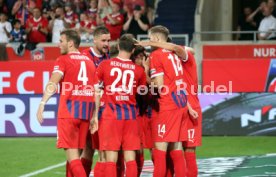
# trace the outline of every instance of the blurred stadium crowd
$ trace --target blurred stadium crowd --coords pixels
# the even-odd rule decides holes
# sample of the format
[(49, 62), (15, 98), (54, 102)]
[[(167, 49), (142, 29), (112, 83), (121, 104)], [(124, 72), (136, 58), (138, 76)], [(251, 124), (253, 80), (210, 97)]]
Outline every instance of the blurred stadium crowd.
[(111, 33), (111, 40), (116, 40), (124, 33), (130, 33), (135, 35), (140, 34), (146, 34), (148, 29), (153, 23), (155, 4), (154, 0), (0, 0), (0, 43), (19, 42), (27, 42), (36, 44), (42, 42), (46, 42), (59, 43), (59, 33), (66, 28), (75, 28), (80, 33), (82, 42), (92, 42), (92, 35), (95, 28), (100, 25), (105, 25)]

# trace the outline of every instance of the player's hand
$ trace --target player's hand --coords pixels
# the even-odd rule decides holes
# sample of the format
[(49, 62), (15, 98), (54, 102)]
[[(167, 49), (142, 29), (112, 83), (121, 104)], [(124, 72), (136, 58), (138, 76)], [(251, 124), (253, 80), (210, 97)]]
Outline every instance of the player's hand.
[(145, 70), (149, 70), (150, 62), (149, 64), (149, 59), (145, 56), (144, 55), (142, 62), (142, 64), (145, 69)]
[(44, 108), (44, 104), (39, 104), (39, 107), (37, 113), (37, 119), (40, 124), (44, 123), (43, 122), (43, 116)]
[(90, 130), (91, 134), (94, 134), (97, 130), (98, 132), (98, 119), (95, 115), (95, 118), (94, 115), (90, 122)]
[(198, 114), (195, 110), (191, 108), (192, 109), (188, 109), (189, 113), (192, 117), (193, 119), (197, 119), (198, 118)]

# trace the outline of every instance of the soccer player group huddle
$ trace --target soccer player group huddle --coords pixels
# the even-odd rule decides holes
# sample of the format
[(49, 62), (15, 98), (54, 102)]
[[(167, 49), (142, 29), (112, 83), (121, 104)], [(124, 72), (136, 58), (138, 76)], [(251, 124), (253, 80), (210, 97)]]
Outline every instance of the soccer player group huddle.
[[(197, 69), (193, 49), (168, 42), (169, 38), (169, 30), (163, 26), (154, 26), (148, 31), (149, 41), (138, 41), (130, 34), (122, 35), (115, 46), (109, 46), (110, 38), (110, 32), (104, 27), (97, 27), (93, 33), (94, 41), (93, 46), (83, 51), (79, 52), (80, 37), (75, 30), (64, 30), (61, 34), (59, 47), (62, 55), (56, 60), (51, 78), (47, 84), (37, 112), (38, 122), (43, 123), (43, 113), (45, 105), (52, 95), (56, 93), (60, 84), (60, 98), (57, 119), (57, 148), (63, 148), (65, 152), (67, 161), (66, 168), (66, 177), (86, 177), (90, 175), (93, 156), (96, 149), (99, 153), (99, 157), (94, 168), (94, 177), (135, 177), (140, 176), (144, 162), (144, 149), (149, 149), (154, 166), (153, 177), (168, 177), (172, 176), (181, 177), (196, 177), (198, 172), (197, 168), (195, 151), (196, 147), (201, 145), (201, 127), (202, 115), (197, 93)], [(145, 48), (151, 46), (151, 54), (146, 53)]]

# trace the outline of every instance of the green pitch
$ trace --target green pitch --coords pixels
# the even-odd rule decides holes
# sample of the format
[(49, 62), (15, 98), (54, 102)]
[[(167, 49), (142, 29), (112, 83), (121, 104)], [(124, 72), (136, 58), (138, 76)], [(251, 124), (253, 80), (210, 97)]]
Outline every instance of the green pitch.
[[(55, 148), (55, 138), (0, 138), (0, 176), (11, 177), (20, 176), (41, 170), (45, 170), (46, 171), (33, 176), (44, 177), (55, 176), (60, 177), (65, 176), (65, 166), (62, 164), (65, 160), (65, 155), (63, 151)], [(243, 156), (262, 155), (272, 153), (276, 153), (276, 142), (275, 137), (203, 137), (203, 146), (198, 149), (198, 157), (202, 159), (213, 157), (232, 157)], [(48, 170), (44, 169), (55, 165), (59, 165), (59, 167)], [(150, 159), (149, 153), (146, 149), (145, 153), (146, 155), (145, 159)], [(232, 174), (236, 174), (239, 172), (233, 171)]]

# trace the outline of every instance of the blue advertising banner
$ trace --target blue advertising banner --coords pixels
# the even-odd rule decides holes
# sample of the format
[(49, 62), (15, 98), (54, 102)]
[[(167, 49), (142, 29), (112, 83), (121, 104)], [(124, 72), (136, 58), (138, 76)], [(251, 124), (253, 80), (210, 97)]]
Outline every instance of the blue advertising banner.
[[(199, 97), (203, 113), (203, 118), (202, 125), (203, 135), (276, 135), (276, 94), (270, 93), (234, 93), (230, 94), (200, 94)], [(56, 123), (58, 100), (58, 95), (53, 96), (47, 103), (45, 106), (44, 117), (44, 122), (40, 125), (36, 118), (36, 114), (41, 98), (41, 94), (8, 94), (4, 95), (0, 95), (0, 137), (23, 136), (56, 136)]]

